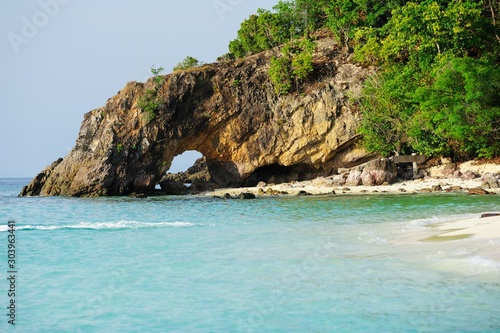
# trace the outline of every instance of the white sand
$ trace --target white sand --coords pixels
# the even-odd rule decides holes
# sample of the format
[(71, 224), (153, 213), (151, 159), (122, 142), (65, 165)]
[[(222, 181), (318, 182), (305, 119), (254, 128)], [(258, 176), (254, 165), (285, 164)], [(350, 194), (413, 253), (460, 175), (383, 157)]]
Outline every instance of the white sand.
[[(481, 213), (477, 217), (451, 222), (439, 223), (427, 226), (428, 232), (427, 236), (418, 240), (413, 239), (421, 244), (425, 244), (426, 249), (438, 249), (438, 253), (449, 253), (466, 252), (463, 258), (474, 261), (479, 261), (481, 265), (487, 264), (487, 267), (498, 269), (500, 266), (500, 216), (486, 217), (480, 219)], [(460, 259), (461, 255), (454, 259)]]
[(428, 239), (431, 240), (437, 241), (442, 240), (448, 240), (466, 238), (487, 239), (500, 238), (500, 214), (499, 216), (485, 217), (483, 218), (479, 217), (452, 222), (441, 223), (432, 225), (430, 227), (435, 227), (437, 232), (435, 236)]
[[(462, 180), (459, 178), (429, 178), (416, 180), (402, 181), (390, 185), (374, 186), (338, 186), (334, 184), (332, 177), (321, 177), (311, 181), (294, 182), (275, 185), (268, 185), (261, 187), (233, 188), (227, 189), (219, 189), (212, 192), (207, 192), (203, 195), (212, 196), (223, 196), (226, 192), (233, 196), (243, 192), (248, 192), (259, 196), (282, 193), (281, 194), (297, 195), (301, 190), (313, 195), (330, 194), (334, 192), (339, 195), (344, 194), (398, 194), (413, 193), (430, 192), (433, 187), (440, 185), (443, 191), (437, 191), (440, 193), (449, 188), (460, 186), (464, 192), (469, 189), (480, 187), (482, 182), (480, 178), (469, 180)], [(488, 192), (496, 193), (500, 193), (500, 189), (487, 189)]]

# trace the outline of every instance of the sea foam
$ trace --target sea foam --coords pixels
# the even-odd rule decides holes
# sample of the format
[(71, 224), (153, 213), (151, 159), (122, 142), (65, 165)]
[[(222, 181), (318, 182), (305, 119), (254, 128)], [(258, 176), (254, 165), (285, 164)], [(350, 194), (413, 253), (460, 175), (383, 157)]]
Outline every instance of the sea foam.
[[(151, 228), (174, 227), (188, 227), (196, 225), (190, 222), (148, 222), (126, 221), (119, 221), (117, 222), (82, 222), (77, 224), (55, 225), (24, 225), (16, 226), (16, 230), (35, 230), (50, 231), (64, 229), (89, 230), (108, 230), (131, 229), (144, 229)], [(0, 232), (6, 232), (8, 229), (6, 225), (4, 226), (0, 226)]]

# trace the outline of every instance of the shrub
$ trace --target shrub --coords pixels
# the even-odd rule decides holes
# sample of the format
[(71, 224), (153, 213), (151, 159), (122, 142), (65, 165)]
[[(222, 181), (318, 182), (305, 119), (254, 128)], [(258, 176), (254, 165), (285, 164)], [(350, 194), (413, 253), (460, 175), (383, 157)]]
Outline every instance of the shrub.
[(199, 66), (203, 64), (197, 59), (193, 57), (189, 56), (187, 56), (184, 60), (176, 65), (173, 69), (173, 71), (185, 70), (191, 68)]
[(295, 81), (295, 88), (298, 89), (300, 81), (306, 79), (309, 74), (313, 71), (312, 56), (315, 46), (314, 42), (308, 39), (304, 39), (300, 41), (294, 40), (286, 44), (283, 48), (280, 57), (273, 57), (270, 62), (270, 67), (268, 73), (270, 79), (275, 89), (276, 94), (288, 94), (291, 90)]
[(164, 82), (165, 78), (159, 75), (163, 72), (164, 68), (161, 67), (157, 68), (151, 65), (151, 72), (154, 77), (154, 85), (153, 89), (146, 89), (145, 94), (140, 97), (137, 103), (138, 108), (146, 113), (145, 118), (147, 123), (148, 123), (155, 119), (157, 112), (164, 103), (158, 96), (158, 91), (160, 87)]

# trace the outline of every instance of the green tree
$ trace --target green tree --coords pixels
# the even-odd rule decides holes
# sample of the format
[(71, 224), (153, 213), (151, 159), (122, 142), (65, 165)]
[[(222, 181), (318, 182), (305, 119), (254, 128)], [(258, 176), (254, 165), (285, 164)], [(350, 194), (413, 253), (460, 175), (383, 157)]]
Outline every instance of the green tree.
[(237, 35), (236, 39), (230, 42), (229, 47), (230, 53), (237, 57), (242, 57), (261, 52), (286, 43), (292, 40), (300, 38), (304, 36), (308, 37), (312, 31), (323, 26), (326, 19), (326, 14), (324, 10), (327, 0), (314, 1), (310, 0), (296, 0), (294, 1), (281, 1), (274, 7), (272, 11), (261, 9), (242, 23)]
[(498, 43), (495, 36), (497, 30), (492, 19), (484, 14), (484, 5), (478, 1), (435, 1), (428, 0), (419, 2), (409, 2), (394, 9), (386, 24), (380, 27), (369, 25), (356, 28), (357, 47), (355, 52), (357, 59), (380, 66), (377, 80), (366, 80), (364, 94), (360, 102), (363, 113), (363, 121), (359, 132), (364, 135), (365, 146), (371, 151), (386, 155), (392, 152), (418, 151), (431, 156), (444, 155), (462, 159), (480, 156), (490, 157), (500, 155), (499, 143), (500, 120), (499, 109), (499, 70)]
[(366, 29), (358, 31), (358, 39), (364, 38), (366, 42), (357, 49), (358, 59), (366, 60), (371, 57), (388, 64), (400, 61), (413, 61), (421, 66), (428, 68), (433, 62), (436, 56), (445, 52), (450, 51), (458, 55), (466, 55), (472, 52), (483, 53), (490, 44), (487, 40), (491, 38), (492, 25), (481, 15), (481, 6), (479, 2), (465, 1), (452, 1), (441, 4), (435, 1), (428, 0), (420, 2), (409, 2), (405, 5), (392, 10), (392, 16), (388, 23), (379, 29)]
[(407, 1), (405, 0), (389, 0), (385, 1), (369, 0), (329, 0), (324, 5), (324, 10), (327, 15), (326, 24), (343, 45), (349, 50), (355, 45), (355, 37), (358, 30), (365, 28), (380, 28), (385, 25), (391, 16), (391, 10), (399, 7)]
[(325, 26), (328, 18), (327, 10), (332, 1), (333, 0), (296, 0), (297, 6), (301, 15), (304, 19), (305, 31), (305, 36), (310, 38), (310, 33)]
[(408, 133), (408, 124), (414, 112), (414, 105), (409, 94), (415, 86), (415, 79), (418, 79), (419, 73), (415, 72), (409, 67), (400, 66), (394, 68), (390, 71), (383, 72), (375, 74), (366, 80), (362, 96), (358, 101), (363, 115), (359, 129), (359, 133), (363, 135), (363, 143), (366, 149), (373, 153), (378, 153), (384, 156), (404, 154), (411, 153), (411, 139)]
[(291, 60), (292, 73), (296, 81), (305, 79), (313, 70), (312, 58), (315, 47), (315, 43), (309, 39), (305, 38), (299, 41), (293, 41), (287, 44), (284, 49), (284, 53), (288, 55)]
[[(439, 58), (430, 74), (429, 83), (415, 90), (415, 101), (420, 106), (410, 125), (410, 132), (414, 138), (414, 146), (424, 153), (432, 155), (450, 155), (459, 159), (471, 158), (476, 156), (485, 157), (492, 157), (500, 154), (500, 83), (500, 70), (497, 64), (488, 59), (475, 59), (468, 57), (458, 57), (451, 54), (446, 54)], [(429, 140), (432, 136), (436, 140)]]
[(242, 23), (236, 39), (230, 42), (229, 47), (230, 53), (234, 54), (237, 57), (243, 57), (264, 51), (278, 45), (283, 37), (282, 32), (285, 28), (279, 26), (277, 15), (266, 10), (259, 9), (258, 13), (256, 15), (252, 15)]

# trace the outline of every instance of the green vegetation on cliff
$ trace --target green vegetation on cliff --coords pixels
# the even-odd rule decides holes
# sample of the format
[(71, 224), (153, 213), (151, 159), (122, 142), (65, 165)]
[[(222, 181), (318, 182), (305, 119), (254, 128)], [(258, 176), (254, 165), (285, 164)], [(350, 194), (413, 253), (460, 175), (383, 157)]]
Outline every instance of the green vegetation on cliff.
[(189, 56), (187, 56), (183, 61), (178, 63), (177, 65), (173, 67), (173, 71), (184, 70), (202, 65), (202, 63), (197, 59), (193, 57)]
[(151, 89), (146, 89), (144, 95), (140, 97), (137, 104), (140, 109), (145, 112), (145, 119), (147, 123), (148, 123), (155, 119), (157, 113), (164, 103), (158, 95), (158, 91), (160, 87), (164, 82), (164, 77), (161, 75), (165, 68), (161, 67), (157, 68), (151, 65), (151, 73), (154, 78), (154, 87)]
[(294, 0), (280, 2), (271, 11), (261, 10), (242, 23), (237, 37), (228, 47), (234, 57), (243, 57), (282, 45), (281, 56), (272, 59), (269, 76), (278, 94), (287, 93), (312, 71), (310, 37), (312, 32), (320, 28), (329, 28), (347, 52), (354, 51), (356, 62), (377, 68), (376, 74), (365, 82), (364, 94), (357, 101), (364, 115), (359, 131), (364, 137), (364, 145), (368, 150), (383, 155), (418, 152), (431, 156), (444, 155), (459, 159), (500, 156), (500, 31), (499, 26), (500, 0), (434, 0), (416, 1), (390, 0), (385, 2), (370, 0)]
[(312, 57), (315, 46), (313, 42), (308, 39), (304, 39), (300, 40), (293, 40), (284, 45), (280, 57), (273, 57), (271, 60), (269, 72), (269, 77), (274, 86), (276, 94), (285, 94), (289, 93), (295, 82), (295, 88), (298, 89), (299, 81), (305, 79), (313, 70)]

